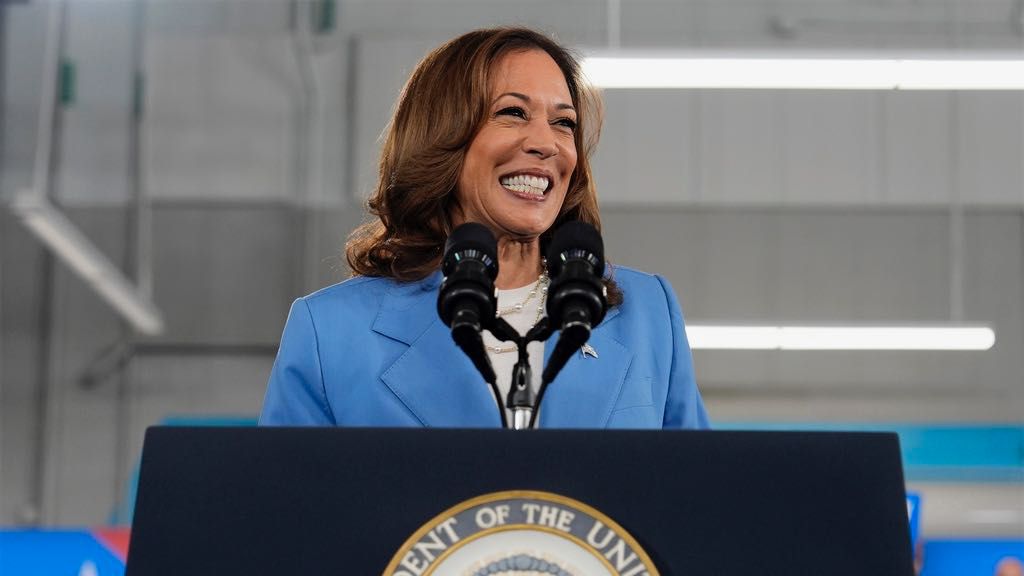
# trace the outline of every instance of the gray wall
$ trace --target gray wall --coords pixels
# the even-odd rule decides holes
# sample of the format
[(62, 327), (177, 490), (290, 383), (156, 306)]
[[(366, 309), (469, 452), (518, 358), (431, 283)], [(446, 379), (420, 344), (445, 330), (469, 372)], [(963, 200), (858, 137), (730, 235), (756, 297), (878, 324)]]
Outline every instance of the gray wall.
[[(102, 524), (123, 497), (146, 427), (172, 415), (255, 416), (287, 308), (292, 298), (348, 276), (339, 252), (346, 235), (363, 217), (360, 202), (372, 183), (377, 140), (404, 79), (424, 50), (469, 27), (525, 22), (581, 47), (604, 47), (611, 35), (605, 2), (458, 2), (340, 1), (337, 30), (308, 38), (289, 34), (293, 23), (309, 16), (307, 3), (294, 14), (286, 2), (139, 2), (86, 0), (68, 4), (65, 50), (78, 70), (77, 99), (60, 113), (53, 195), (96, 244), (125, 269), (130, 261), (131, 26), (134, 8), (144, 5), (146, 90), (142, 132), (141, 183), (154, 200), (152, 264), (155, 296), (169, 327), (160, 338), (139, 338), (80, 280), (46, 255), (9, 212), (0, 213), (0, 523)], [(998, 345), (987, 352), (695, 352), (698, 379), (714, 420), (1020, 422), (1024, 413), (1024, 221), (1024, 97), (1019, 93), (914, 93), (618, 91), (605, 93), (607, 123), (596, 161), (610, 259), (663, 274), (673, 282), (689, 321), (938, 323), (958, 319), (994, 325)], [(623, 0), (619, 36), (623, 46), (771, 50), (943, 49), (961, 51), (1024, 50), (1024, 37), (1013, 32), (1013, 2), (921, 1), (741, 2)], [(40, 83), (44, 2), (6, 8), (0, 198), (30, 184)], [(966, 210), (960, 235), (958, 205)]]

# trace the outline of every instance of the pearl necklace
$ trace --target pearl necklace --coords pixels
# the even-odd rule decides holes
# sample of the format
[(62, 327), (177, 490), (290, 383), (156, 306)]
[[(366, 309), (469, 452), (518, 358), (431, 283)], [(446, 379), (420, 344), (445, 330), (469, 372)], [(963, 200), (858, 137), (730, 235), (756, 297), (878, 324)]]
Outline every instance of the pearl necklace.
[[(539, 321), (543, 315), (548, 289), (550, 282), (547, 272), (546, 262), (542, 260), (542, 272), (524, 300), (511, 306), (503, 308), (497, 310), (495, 316), (500, 318), (510, 314), (522, 312), (527, 303), (529, 303), (540, 292), (540, 298), (536, 315), (533, 323), (534, 327)], [(515, 343), (507, 346), (497, 346), (485, 345), (485, 347), (490, 353), (501, 354), (519, 350)]]

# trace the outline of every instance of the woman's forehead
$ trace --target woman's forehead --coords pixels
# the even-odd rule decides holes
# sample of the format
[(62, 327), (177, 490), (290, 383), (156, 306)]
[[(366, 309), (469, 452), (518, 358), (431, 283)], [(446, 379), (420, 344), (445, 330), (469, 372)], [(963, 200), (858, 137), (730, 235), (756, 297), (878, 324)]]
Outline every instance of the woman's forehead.
[(541, 49), (510, 52), (502, 56), (494, 65), (491, 76), (491, 92), (492, 100), (506, 94), (525, 96), (529, 99), (537, 98), (572, 105), (571, 95), (564, 75), (561, 69), (551, 56)]

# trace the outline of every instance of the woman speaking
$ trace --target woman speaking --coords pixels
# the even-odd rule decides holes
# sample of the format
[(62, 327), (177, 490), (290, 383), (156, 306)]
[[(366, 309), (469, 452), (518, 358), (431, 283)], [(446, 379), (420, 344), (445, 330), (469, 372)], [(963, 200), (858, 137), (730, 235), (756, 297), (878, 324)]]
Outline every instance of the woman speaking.
[[(374, 219), (353, 232), (345, 251), (355, 277), (297, 300), (292, 306), (271, 375), (260, 420), (263, 425), (498, 427), (518, 350), (484, 332), (484, 340), (502, 398), (497, 399), (467, 356), (457, 347), (437, 311), (443, 249), (453, 229), (467, 222), (482, 224), (497, 237), (497, 314), (523, 335), (544, 317), (549, 277), (542, 250), (558, 225), (579, 220), (600, 229), (598, 204), (589, 159), (600, 129), (600, 100), (582, 79), (577, 59), (547, 36), (520, 27), (471, 31), (443, 45), (425, 57), (409, 78), (385, 135), (376, 188), (368, 203)], [(708, 421), (696, 384), (681, 312), (670, 285), (661, 277), (610, 265), (603, 279), (610, 309), (578, 354), (574, 354), (545, 394), (537, 425), (542, 428), (705, 428)], [(528, 344), (527, 354), (536, 386), (553, 342)]]

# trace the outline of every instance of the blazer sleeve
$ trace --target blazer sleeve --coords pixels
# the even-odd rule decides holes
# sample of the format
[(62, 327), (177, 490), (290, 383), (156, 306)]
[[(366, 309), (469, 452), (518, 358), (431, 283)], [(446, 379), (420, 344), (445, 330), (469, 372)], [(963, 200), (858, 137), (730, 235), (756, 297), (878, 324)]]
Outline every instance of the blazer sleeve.
[(682, 312), (673, 289), (663, 277), (656, 276), (664, 292), (668, 307), (671, 325), (673, 355), (670, 369), (669, 386), (662, 428), (671, 429), (706, 429), (710, 427), (708, 416), (695, 380), (691, 352), (686, 334)]
[(304, 298), (299, 298), (292, 304), (281, 340), (277, 356), (272, 369), (259, 421), (259, 425), (296, 426), (332, 426), (335, 422), (326, 394), (320, 360), (317, 332), (308, 303)]

